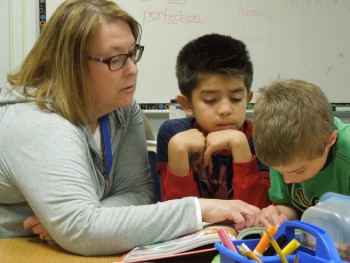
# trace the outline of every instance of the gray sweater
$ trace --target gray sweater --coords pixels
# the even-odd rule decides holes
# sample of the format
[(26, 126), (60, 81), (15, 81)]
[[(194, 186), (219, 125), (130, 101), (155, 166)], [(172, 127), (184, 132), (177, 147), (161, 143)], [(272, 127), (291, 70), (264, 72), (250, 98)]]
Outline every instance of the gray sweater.
[(153, 204), (153, 192), (148, 162), (144, 128), (140, 111), (136, 101), (128, 108), (118, 109), (109, 114), (110, 136), (113, 158), (110, 176), (111, 183), (106, 188), (102, 170), (101, 153), (88, 126), (84, 127), (76, 127), (58, 114), (42, 111), (32, 102), (22, 102), (26, 99), (19, 93), (5, 86), (0, 90), (0, 238), (34, 235), (31, 231), (24, 231), (22, 222), (29, 216), (35, 214), (58, 244), (68, 251), (83, 255), (105, 255), (122, 253), (136, 246), (170, 239), (195, 231), (197, 225), (194, 198), (187, 198)]

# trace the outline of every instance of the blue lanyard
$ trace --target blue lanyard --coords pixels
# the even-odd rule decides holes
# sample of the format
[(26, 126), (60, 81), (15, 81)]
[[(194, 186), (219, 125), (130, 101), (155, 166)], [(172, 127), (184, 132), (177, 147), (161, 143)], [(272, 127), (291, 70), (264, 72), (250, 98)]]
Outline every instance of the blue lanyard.
[(107, 115), (105, 115), (100, 118), (100, 122), (102, 133), (103, 140), (105, 153), (107, 165), (106, 175), (105, 173), (106, 179), (107, 177), (108, 179), (112, 164), (112, 154), (110, 140), (109, 128), (108, 124), (108, 120)]

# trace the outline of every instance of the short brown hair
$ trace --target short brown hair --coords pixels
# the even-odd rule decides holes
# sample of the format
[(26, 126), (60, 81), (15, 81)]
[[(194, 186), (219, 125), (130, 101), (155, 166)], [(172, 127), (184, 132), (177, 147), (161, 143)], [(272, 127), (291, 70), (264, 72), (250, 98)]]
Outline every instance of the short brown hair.
[(274, 166), (287, 165), (296, 160), (305, 159), (311, 159), (320, 156), (324, 153), (325, 147), (331, 134), (334, 130), (333, 115), (332, 108), (326, 96), (318, 86), (301, 80), (292, 79), (283, 81), (275, 81), (270, 85), (259, 89), (260, 95), (254, 106), (254, 120), (253, 139), (257, 157), (267, 166)]
[[(88, 115), (91, 93), (86, 82), (87, 66), (87, 53), (95, 35), (104, 22), (113, 22), (119, 20), (123, 21), (128, 24), (134, 36), (136, 43), (139, 43), (141, 36), (141, 27), (137, 21), (126, 12), (116, 5), (115, 1), (101, 0), (66, 0), (55, 11), (45, 26), (38, 40), (25, 59), (20, 69), (16, 73), (8, 75), (7, 79), (12, 86), (24, 87), (24, 94), (29, 97), (33, 97), (39, 106), (43, 109), (54, 111), (61, 115), (75, 125), (85, 124), (89, 122)], [(34, 88), (34, 94), (28, 92), (28, 87)], [(45, 103), (49, 100), (50, 104)]]

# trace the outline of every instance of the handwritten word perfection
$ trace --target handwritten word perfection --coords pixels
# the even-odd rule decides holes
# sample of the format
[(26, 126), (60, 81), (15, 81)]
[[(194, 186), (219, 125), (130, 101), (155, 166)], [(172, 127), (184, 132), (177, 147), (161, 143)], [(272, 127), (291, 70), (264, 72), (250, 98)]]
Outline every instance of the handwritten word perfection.
[(164, 10), (160, 11), (145, 10), (144, 13), (143, 18), (143, 22), (144, 26), (147, 23), (154, 22), (158, 22), (166, 24), (173, 24), (188, 23), (186, 24), (195, 23), (203, 23), (200, 16), (196, 14), (189, 14), (182, 10), (173, 10), (166, 8)]

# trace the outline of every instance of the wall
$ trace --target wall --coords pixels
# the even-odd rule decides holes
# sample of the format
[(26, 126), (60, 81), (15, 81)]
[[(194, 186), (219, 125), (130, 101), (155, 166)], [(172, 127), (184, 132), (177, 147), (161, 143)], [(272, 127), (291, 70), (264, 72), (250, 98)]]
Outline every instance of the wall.
[(1, 48), (0, 55), (0, 80), (2, 84), (6, 79), (6, 74), (10, 71), (15, 70), (21, 63), (23, 59), (33, 46), (39, 34), (38, 19), (38, 7), (39, 5), (37, 0), (0, 0), (0, 30), (1, 34), (0, 43)]
[[(232, 3), (237, 6), (237, 10), (232, 10), (232, 16), (253, 24), (261, 21), (261, 25), (257, 27), (254, 34), (254, 27), (238, 27), (236, 35), (241, 37), (248, 45), (252, 51), (252, 58), (261, 62), (261, 66), (255, 62), (255, 84), (265, 75), (269, 75), (265, 71), (275, 72), (276, 60), (293, 71), (299, 70), (301, 76), (308, 75), (319, 79), (320, 85), (329, 82), (322, 80), (338, 76), (328, 85), (331, 89), (326, 92), (333, 98), (338, 98), (339, 94), (343, 102), (350, 102), (350, 90), (347, 86), (350, 82), (349, 56), (350, 44), (349, 22), (350, 12), (348, 0), (327, 1), (299, 0), (273, 0), (273, 6), (270, 0), (258, 1), (246, 0), (242, 1), (234, 0), (219, 0), (224, 6)], [(119, 2), (127, 8), (134, 11), (135, 17), (143, 17), (145, 10), (163, 10), (167, 8), (171, 11), (181, 10), (187, 14), (198, 14), (206, 21), (200, 24), (190, 23), (168, 24), (164, 23), (164, 19), (150, 22), (143, 22), (143, 42), (146, 46), (145, 56), (140, 62), (140, 75), (137, 95), (140, 102), (154, 102), (157, 98), (149, 97), (143, 98), (145, 90), (150, 94), (159, 94), (166, 97), (159, 100), (166, 102), (177, 93), (176, 80), (173, 74), (174, 70), (175, 57), (178, 49), (188, 40), (200, 33), (196, 31), (196, 26), (205, 27), (211, 20), (211, 13), (215, 16), (220, 14), (220, 10), (208, 10), (208, 6), (218, 2), (207, 0), (205, 5), (199, 0), (120, 0)], [(1, 34), (0, 43), (0, 81), (4, 83), (7, 72), (17, 68), (31, 48), (39, 35), (39, 0), (0, 0), (0, 30)], [(307, 22), (305, 15), (314, 12), (315, 22), (308, 25), (308, 32), (315, 32), (315, 40), (310, 39), (309, 53), (312, 48), (319, 57), (313, 64), (315, 66), (317, 61), (329, 62), (328, 74), (311, 73), (310, 69), (306, 68), (304, 62), (297, 63), (293, 56), (300, 57), (299, 53), (294, 50), (299, 50), (301, 43), (294, 48), (287, 48), (288, 44), (280, 42), (280, 31), (271, 24), (277, 19), (281, 19), (281, 14), (267, 12), (263, 10), (277, 10), (278, 5), (285, 14), (290, 14), (291, 24), (282, 26), (290, 39), (291, 43), (296, 43), (296, 39), (300, 37), (296, 33), (301, 21)], [(146, 113), (156, 134), (161, 123), (169, 117), (168, 112), (158, 113)], [(224, 32), (221, 27), (228, 27), (237, 28), (235, 23), (219, 23), (207, 30)], [(334, 113), (350, 124), (350, 111)], [(278, 42), (280, 46), (274, 56), (268, 56), (263, 53), (277, 50), (271, 47), (272, 44), (278, 46)], [(48, 0), (54, 10), (55, 3), (59, 4), (60, 0)], [(304, 15), (299, 19), (291, 20), (297, 12)], [(316, 13), (317, 10), (330, 11), (328, 18), (324, 13)], [(162, 30), (166, 30), (173, 34), (172, 36), (162, 35)], [(157, 61), (150, 65), (146, 65), (149, 59)], [(263, 73), (258, 73), (259, 67), (264, 67)], [(320, 25), (326, 25), (325, 30), (320, 30)], [(161, 51), (167, 54), (163, 59)], [(151, 72), (144, 71), (148, 66)], [(152, 83), (147, 81), (153, 77)], [(289, 59), (284, 58), (285, 52)], [(319, 63), (325, 68), (325, 63)], [(325, 19), (319, 22), (320, 18)], [(197, 5), (196, 9), (192, 6)], [(166, 63), (161, 60), (165, 59)], [(173, 51), (170, 47), (174, 47)]]
[[(190, 40), (202, 34), (215, 32), (231, 35), (244, 41), (249, 48), (254, 65), (255, 71), (253, 85), (255, 91), (261, 86), (279, 77), (284, 78), (301, 78), (319, 85), (333, 103), (350, 103), (350, 0), (344, 0), (218, 0), (114, 0), (122, 7), (133, 15), (143, 25), (143, 35), (141, 44), (145, 45), (144, 55), (139, 64), (140, 70), (136, 97), (140, 103), (167, 103), (178, 94), (177, 82), (175, 76), (175, 62), (176, 56), (181, 47)], [(53, 11), (63, 0), (47, 0), (47, 15), (49, 18)]]

